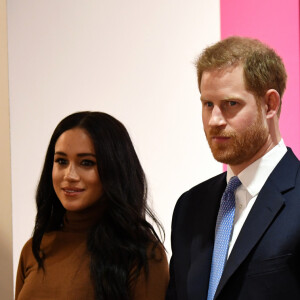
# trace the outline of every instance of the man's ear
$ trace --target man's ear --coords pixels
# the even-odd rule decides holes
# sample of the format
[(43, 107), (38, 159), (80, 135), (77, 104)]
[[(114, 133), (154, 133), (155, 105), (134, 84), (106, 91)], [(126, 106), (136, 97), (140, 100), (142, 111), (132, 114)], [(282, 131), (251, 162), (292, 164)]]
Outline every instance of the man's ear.
[(278, 92), (274, 89), (269, 89), (266, 93), (264, 97), (265, 102), (264, 103), (266, 118), (269, 119), (273, 118), (278, 113), (280, 106), (280, 96)]

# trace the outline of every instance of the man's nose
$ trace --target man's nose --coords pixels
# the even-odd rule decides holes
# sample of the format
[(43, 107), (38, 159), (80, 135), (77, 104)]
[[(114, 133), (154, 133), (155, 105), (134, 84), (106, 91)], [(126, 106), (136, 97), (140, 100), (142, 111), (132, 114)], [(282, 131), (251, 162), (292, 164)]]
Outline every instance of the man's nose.
[(78, 173), (76, 169), (76, 166), (73, 164), (71, 162), (66, 170), (65, 175), (65, 179), (69, 181), (78, 181), (80, 178)]
[(222, 126), (226, 125), (226, 121), (221, 110), (218, 106), (215, 105), (212, 110), (211, 115), (209, 121), (209, 126), (216, 127)]

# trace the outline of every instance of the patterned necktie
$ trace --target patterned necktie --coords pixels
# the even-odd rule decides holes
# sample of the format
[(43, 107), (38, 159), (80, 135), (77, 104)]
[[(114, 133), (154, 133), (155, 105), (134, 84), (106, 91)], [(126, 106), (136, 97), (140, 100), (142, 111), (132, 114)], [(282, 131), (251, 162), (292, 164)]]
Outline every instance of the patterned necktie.
[(229, 242), (231, 236), (235, 211), (235, 191), (241, 183), (237, 176), (233, 176), (230, 180), (223, 194), (221, 201), (216, 224), (214, 248), (213, 252), (209, 285), (207, 300), (211, 300), (213, 299), (218, 285), (223, 272), (224, 266), (227, 258)]

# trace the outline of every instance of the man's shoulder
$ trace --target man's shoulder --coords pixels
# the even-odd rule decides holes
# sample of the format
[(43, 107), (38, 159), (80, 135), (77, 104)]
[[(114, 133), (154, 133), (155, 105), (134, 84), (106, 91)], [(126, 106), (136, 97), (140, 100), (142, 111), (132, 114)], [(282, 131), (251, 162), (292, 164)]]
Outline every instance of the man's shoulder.
[(220, 200), (223, 192), (226, 186), (226, 171), (205, 181), (193, 187), (181, 195), (176, 204), (174, 209), (173, 216), (172, 227), (174, 228), (176, 220), (180, 219), (184, 223), (189, 224), (187, 223), (192, 222), (195, 217), (199, 218), (200, 212), (206, 213), (208, 206), (210, 211), (213, 207), (217, 207)]
[(200, 183), (190, 189), (183, 194), (184, 195), (188, 195), (199, 194), (197, 193), (202, 192), (205, 190), (209, 190), (221, 187), (225, 184), (226, 186), (226, 176), (227, 172), (222, 172), (224, 173), (219, 174)]
[(294, 153), (292, 149), (289, 147), (287, 147), (287, 151), (286, 153), (281, 160), (290, 162), (298, 164), (300, 164), (300, 162), (298, 158)]
[(199, 202), (199, 200), (205, 198), (205, 195), (208, 195), (214, 193), (218, 190), (222, 190), (222, 193), (226, 186), (226, 172), (224, 172), (204, 181), (191, 188), (185, 192), (181, 195), (177, 202), (177, 206), (178, 205), (182, 203), (187, 203), (192, 204), (194, 201)]
[(276, 166), (268, 179), (272, 179), (273, 182), (278, 181), (281, 183), (283, 182), (300, 176), (300, 164), (299, 160), (296, 156), (291, 149), (291, 148), (287, 147), (287, 151), (288, 150)]

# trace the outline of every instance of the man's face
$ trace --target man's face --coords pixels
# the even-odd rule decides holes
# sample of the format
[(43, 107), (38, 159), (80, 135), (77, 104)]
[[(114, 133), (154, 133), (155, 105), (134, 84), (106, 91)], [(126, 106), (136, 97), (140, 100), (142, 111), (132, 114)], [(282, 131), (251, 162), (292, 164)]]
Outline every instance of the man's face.
[(221, 70), (216, 70), (208, 71), (203, 73), (200, 87), (201, 93), (202, 111), (202, 115), (205, 134), (214, 157), (217, 161), (231, 165), (239, 165), (250, 161), (266, 142), (269, 134), (265, 116), (261, 104), (257, 105), (256, 97), (250, 92), (246, 90), (243, 75), (243, 67), (239, 65), (234, 67), (228, 67)]

